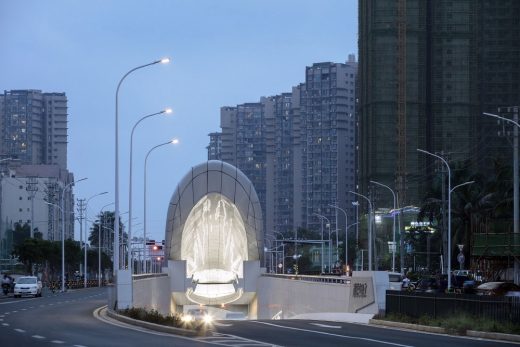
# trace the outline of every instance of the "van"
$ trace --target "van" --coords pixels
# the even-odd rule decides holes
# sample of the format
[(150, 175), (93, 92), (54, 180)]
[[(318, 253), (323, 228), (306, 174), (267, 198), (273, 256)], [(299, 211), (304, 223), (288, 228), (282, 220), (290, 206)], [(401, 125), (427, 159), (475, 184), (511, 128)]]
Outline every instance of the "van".
[(395, 290), (399, 291), (402, 290), (403, 279), (403, 275), (402, 277), (401, 273), (394, 272), (390, 272), (388, 273), (389, 277), (389, 290)]

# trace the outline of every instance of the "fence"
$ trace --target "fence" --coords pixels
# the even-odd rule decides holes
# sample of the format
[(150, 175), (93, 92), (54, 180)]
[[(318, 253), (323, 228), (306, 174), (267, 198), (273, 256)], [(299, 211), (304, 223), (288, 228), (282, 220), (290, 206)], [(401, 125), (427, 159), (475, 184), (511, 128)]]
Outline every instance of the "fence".
[(463, 313), (480, 318), (497, 321), (506, 321), (520, 323), (520, 297), (485, 296), (481, 295), (465, 294), (421, 293), (386, 290), (386, 314), (403, 314), (411, 317), (418, 318), (422, 316), (429, 316), (435, 318), (440, 318)]

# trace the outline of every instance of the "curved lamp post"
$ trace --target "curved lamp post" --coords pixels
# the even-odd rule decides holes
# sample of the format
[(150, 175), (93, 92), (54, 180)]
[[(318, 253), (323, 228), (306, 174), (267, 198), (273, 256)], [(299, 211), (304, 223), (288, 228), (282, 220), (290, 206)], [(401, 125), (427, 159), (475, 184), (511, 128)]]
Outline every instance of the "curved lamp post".
[[(520, 213), (519, 208), (520, 201), (519, 194), (519, 186), (520, 186), (518, 169), (519, 171), (518, 138), (518, 133), (520, 126), (518, 122), (518, 106), (513, 107), (514, 120), (509, 119), (495, 114), (487, 113), (483, 113), (483, 115), (490, 116), (514, 124), (515, 126), (513, 133), (513, 188), (514, 192), (513, 201), (513, 222), (514, 226), (513, 233), (517, 235), (520, 231), (519, 224), (519, 217)], [(517, 257), (514, 262), (514, 280), (515, 284), (520, 283), (519, 273), (520, 271), (520, 264)]]
[[(325, 220), (327, 221), (328, 231), (329, 236), (328, 240), (329, 246), (328, 256), (328, 260), (329, 274), (331, 271), (331, 233), (330, 228), (331, 224), (329, 219), (325, 216), (317, 213), (314, 213), (312, 214), (320, 218), (322, 221)], [(322, 242), (323, 240), (323, 223), (322, 225)], [(323, 266), (322, 269), (323, 271)]]
[[(336, 205), (330, 204), (329, 205), (329, 206), (341, 211), (345, 216), (345, 265), (347, 268), (348, 264), (348, 240), (347, 231), (348, 221), (347, 212), (343, 209)], [(338, 242), (336, 242), (336, 246), (337, 252), (336, 250), (337, 256), (338, 258), (339, 256), (339, 249)]]
[(171, 59), (167, 58), (162, 58), (164, 59), (154, 61), (150, 63), (135, 67), (127, 72), (120, 80), (117, 86), (115, 97), (115, 187), (114, 191), (115, 195), (115, 216), (114, 239), (114, 245), (113, 270), (116, 277), (116, 285), (117, 283), (117, 272), (119, 269), (119, 199), (119, 149), (118, 142), (119, 144), (118, 131), (118, 96), (121, 85), (125, 78), (133, 72), (140, 69), (160, 63), (169, 63)]
[(394, 209), (393, 218), (393, 238), (392, 243), (393, 241), (392, 260), (392, 272), (395, 272), (395, 262), (396, 242), (396, 224), (395, 211), (397, 207), (397, 204), (396, 193), (388, 186), (379, 182), (371, 180), (370, 182), (374, 184), (388, 189), (392, 193), (393, 199), (393, 211)]
[(368, 266), (368, 270), (372, 272), (372, 250), (373, 246), (372, 241), (372, 217), (373, 209), (372, 204), (369, 198), (364, 195), (361, 194), (353, 191), (348, 192), (363, 198), (367, 201), (369, 206), (368, 235)]
[(147, 273), (146, 254), (146, 242), (147, 220), (147, 208), (146, 210), (147, 204), (147, 162), (148, 158), (152, 151), (160, 147), (170, 144), (176, 144), (179, 142), (178, 139), (172, 139), (172, 140), (157, 145), (151, 148), (147, 153), (145, 157), (144, 170), (144, 193), (143, 197), (144, 205), (144, 217), (143, 221), (144, 227), (143, 240), (144, 248), (143, 253), (144, 251), (144, 273)]
[(101, 231), (103, 214), (103, 210), (114, 203), (113, 202), (103, 206), (100, 211), (100, 219), (98, 235), (98, 287), (101, 287), (101, 278), (102, 280), (101, 271)]
[[(168, 108), (161, 111), (144, 116), (137, 121), (134, 125), (131, 131), (130, 140), (130, 145), (129, 168), (129, 219), (132, 220), (132, 179), (133, 157), (133, 138), (134, 132), (136, 128), (142, 121), (151, 117), (163, 114), (172, 114), (172, 108)], [(128, 253), (127, 257), (128, 261), (128, 268), (132, 274), (132, 265), (133, 265), (131, 248), (129, 244), (127, 251)], [(128, 229), (128, 239), (131, 240), (132, 236), (132, 227), (130, 222)]]
[(85, 227), (85, 234), (84, 255), (84, 288), (88, 287), (87, 286), (87, 249), (86, 245), (87, 239), (87, 211), (89, 201), (94, 198), (98, 196), (103, 195), (108, 193), (106, 190), (105, 192), (99, 193), (92, 196), (86, 200), (85, 209), (85, 217), (84, 221)]
[(72, 185), (81, 181), (83, 181), (87, 179), (88, 178), (83, 178), (76, 181), (71, 182), (64, 186), (64, 187), (61, 193), (61, 197), (60, 202), (62, 218), (61, 236), (62, 256), (62, 268), (61, 281), (62, 279), (61, 291), (64, 292), (65, 290), (65, 242), (64, 244), (65, 238), (65, 214), (64, 199), (65, 191)]
[(451, 184), (451, 172), (450, 167), (447, 161), (442, 157), (433, 153), (421, 149), (417, 149), (419, 152), (427, 154), (436, 158), (442, 161), (447, 168), (448, 172), (448, 241), (447, 239), (448, 246), (447, 263), (448, 285), (448, 290), (451, 289), (451, 191), (452, 193)]

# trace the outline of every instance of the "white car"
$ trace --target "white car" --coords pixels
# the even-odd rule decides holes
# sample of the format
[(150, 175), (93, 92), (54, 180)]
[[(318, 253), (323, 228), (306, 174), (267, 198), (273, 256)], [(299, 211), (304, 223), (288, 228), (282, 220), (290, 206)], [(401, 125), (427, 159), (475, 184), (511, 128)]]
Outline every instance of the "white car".
[(15, 285), (14, 290), (14, 297), (20, 297), (23, 295), (32, 295), (35, 297), (42, 296), (42, 282), (35, 276), (24, 276), (18, 278)]

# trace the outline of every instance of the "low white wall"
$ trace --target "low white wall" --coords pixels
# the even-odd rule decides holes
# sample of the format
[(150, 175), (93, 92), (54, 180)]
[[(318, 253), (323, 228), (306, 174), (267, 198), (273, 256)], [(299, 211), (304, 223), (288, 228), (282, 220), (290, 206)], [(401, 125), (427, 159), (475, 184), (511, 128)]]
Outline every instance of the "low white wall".
[(359, 313), (374, 314), (379, 312), (378, 307), (377, 296), (374, 289), (375, 284), (372, 273), (365, 277), (357, 277), (341, 278), (342, 283), (328, 283), (326, 278), (315, 276), (280, 276), (264, 275), (259, 278), (257, 295), (258, 301), (258, 319), (277, 319), (290, 318), (307, 314), (326, 313)]
[(171, 312), (171, 301), (170, 280), (169, 276), (164, 276), (160, 277), (155, 277), (137, 280), (133, 280), (133, 307), (141, 307), (149, 310), (154, 309), (164, 315), (169, 315)]

